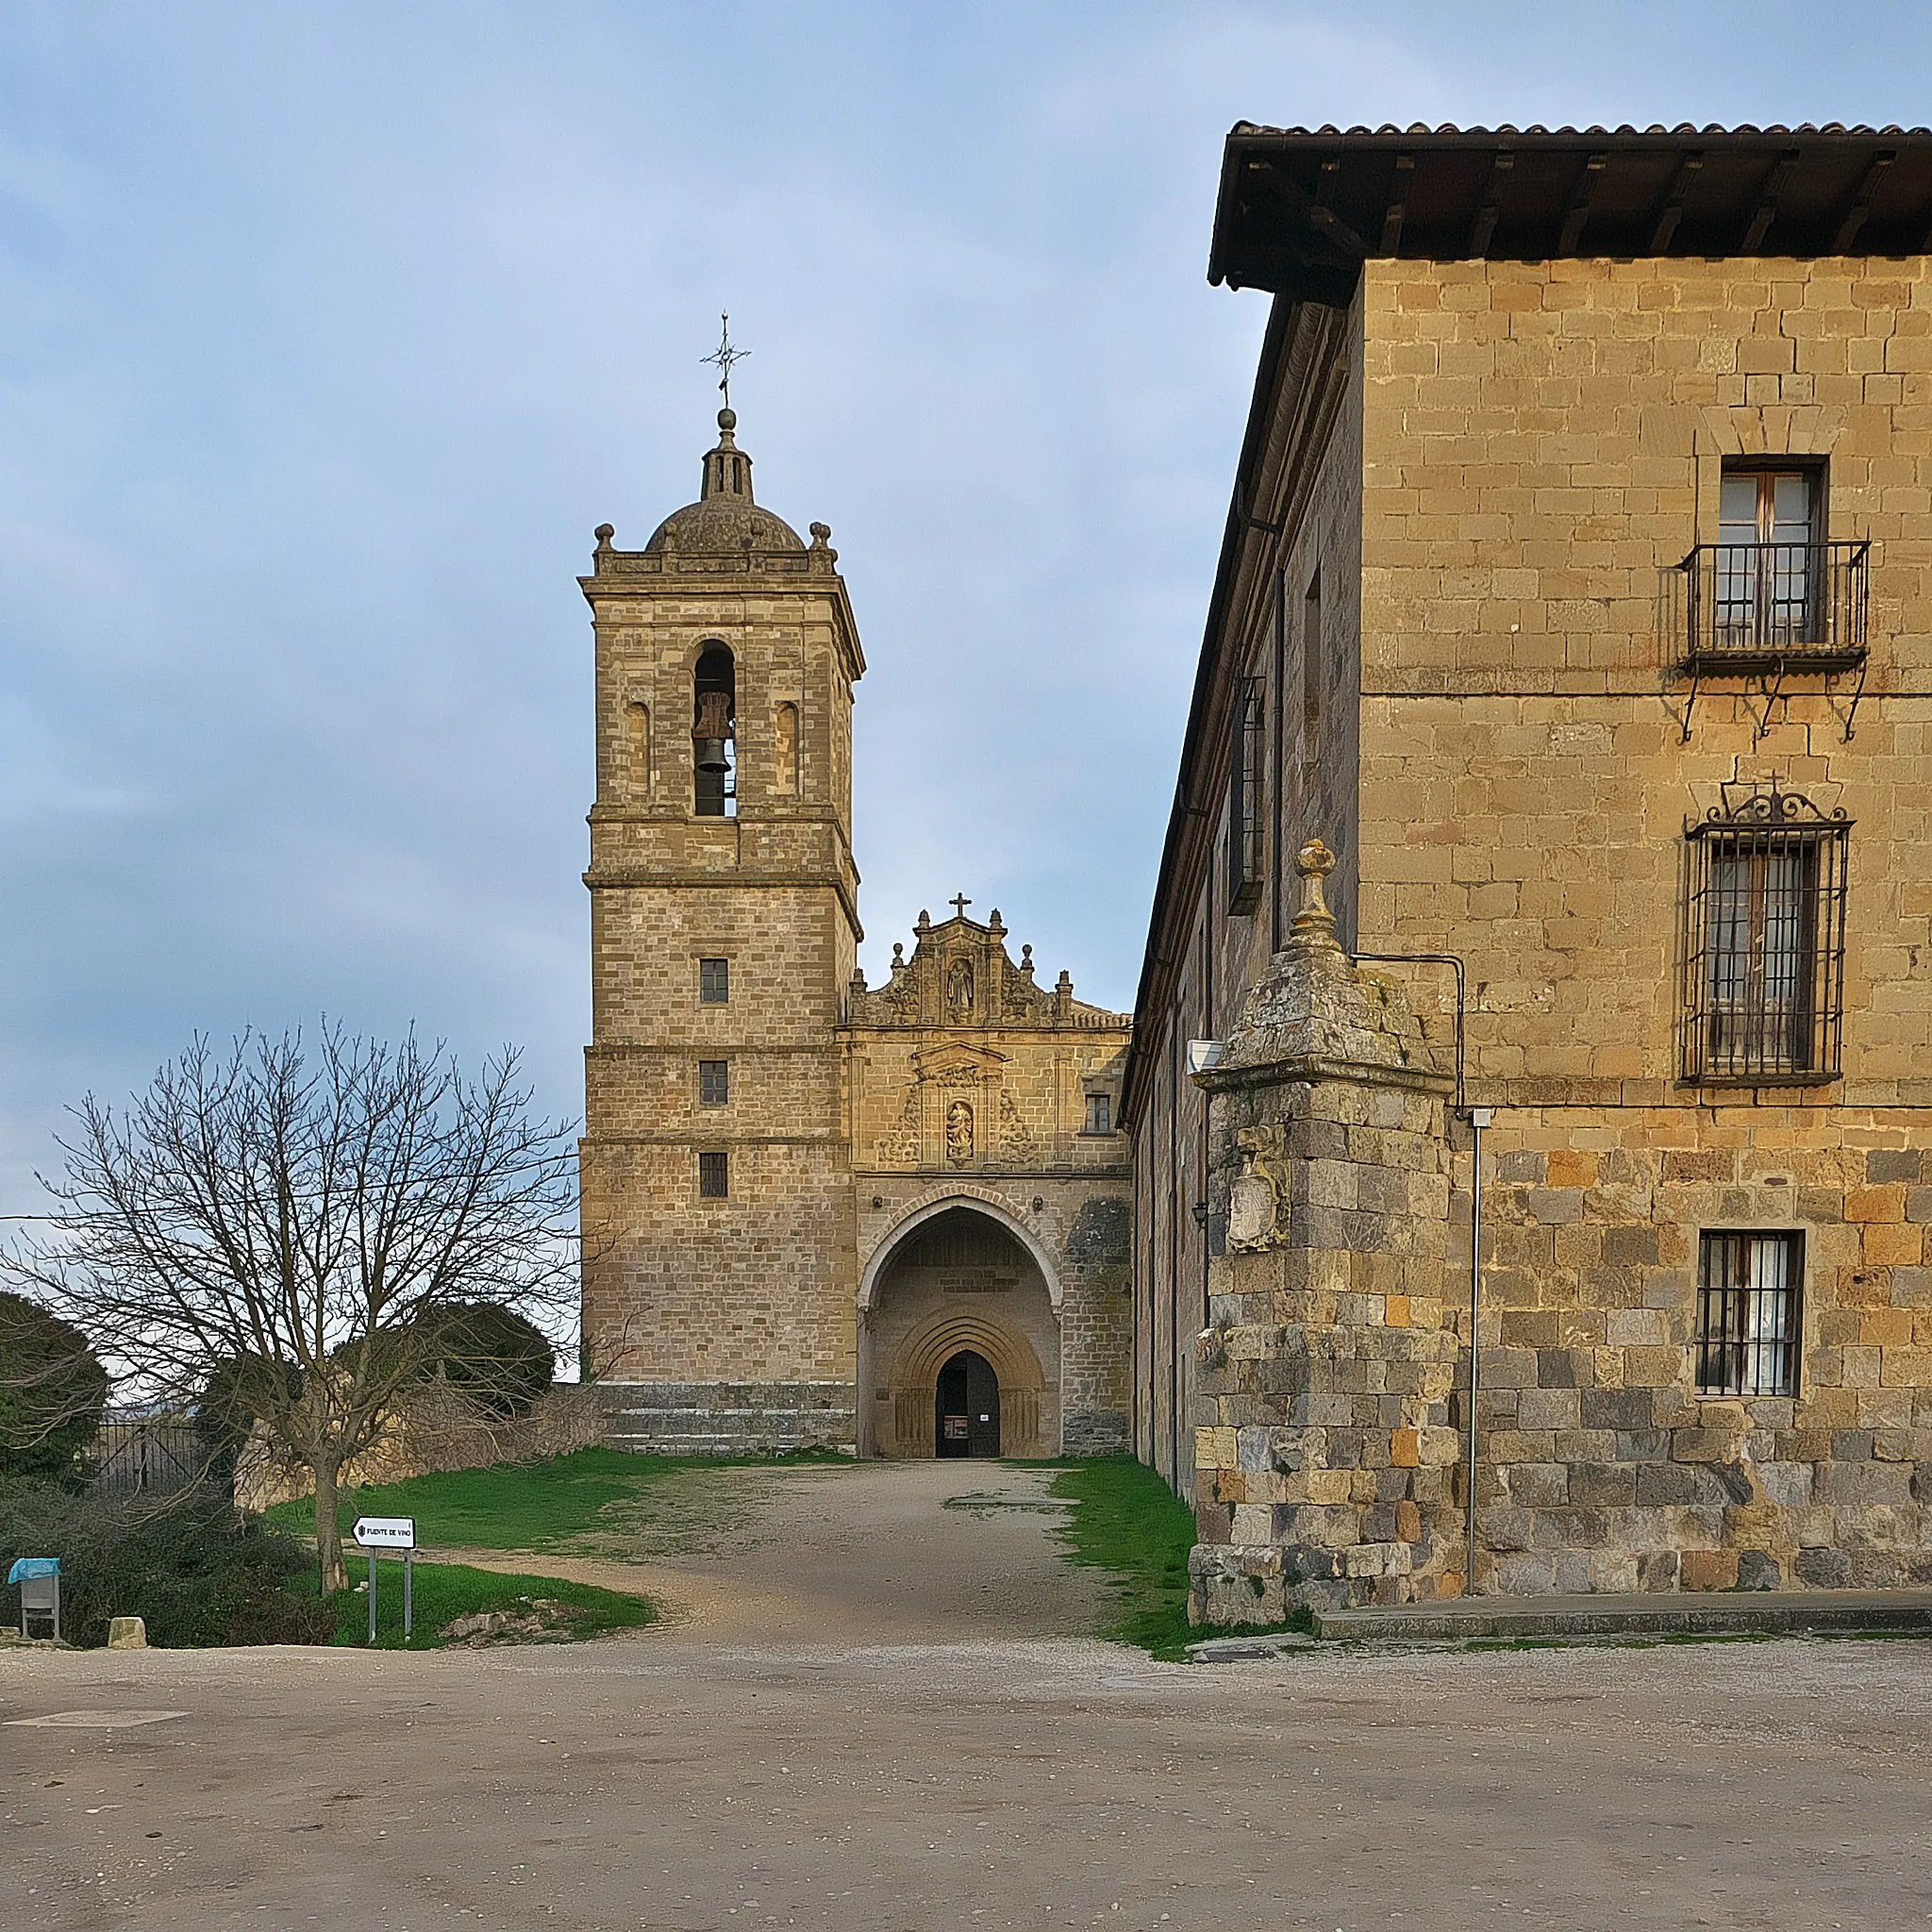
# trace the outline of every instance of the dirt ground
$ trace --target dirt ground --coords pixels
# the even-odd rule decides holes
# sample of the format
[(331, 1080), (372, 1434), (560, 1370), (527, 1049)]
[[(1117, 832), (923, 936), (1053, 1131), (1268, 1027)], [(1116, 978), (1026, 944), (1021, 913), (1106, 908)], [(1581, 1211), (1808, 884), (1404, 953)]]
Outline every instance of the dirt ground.
[(508, 1555), (463, 1549), (438, 1553), (480, 1567), (552, 1574), (646, 1594), (658, 1606), (672, 1633), (723, 1642), (804, 1641), (841, 1644), (1091, 1634), (1105, 1620), (1106, 1586), (1099, 1573), (1058, 1560), (1047, 1531), (1067, 1510), (1048, 1494), (1053, 1472), (982, 1461), (867, 1462), (686, 1471), (654, 1486), (641, 1504), (592, 1536), (573, 1541), (585, 1556)]
[(1849, 1641), (1371, 1655), (1322, 1651), (1265, 1663), (1172, 1667), (1080, 1637), (1006, 1634), (1071, 1625), (1092, 1611), (1091, 1579), (1058, 1563), (1038, 1508), (944, 1507), (954, 1488), (1038, 1502), (1037, 1475), (979, 1466), (787, 1476), (719, 1532), (715, 1554), (655, 1566), (688, 1593), (664, 1625), (591, 1644), (410, 1656), (328, 1651), (0, 1655), (0, 1924), (51, 1931), (243, 1926), (661, 1928), (1105, 1925), (1118, 1932), (1257, 1932), (1260, 1927), (1894, 1927), (1931, 1924), (1932, 1654), (1923, 1643)]

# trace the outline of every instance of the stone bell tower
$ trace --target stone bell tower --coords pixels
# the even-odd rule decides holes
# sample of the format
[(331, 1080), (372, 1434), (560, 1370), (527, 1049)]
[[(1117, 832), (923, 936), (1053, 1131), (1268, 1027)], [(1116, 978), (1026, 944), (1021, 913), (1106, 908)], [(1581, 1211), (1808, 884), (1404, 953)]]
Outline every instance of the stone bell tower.
[(751, 470), (727, 407), (704, 463), (701, 498), (667, 518), (641, 551), (619, 550), (600, 525), (592, 574), (578, 580), (594, 614), (597, 797), (590, 817), (593, 1008), (581, 1160), (585, 1370), (605, 1386), (608, 1439), (621, 1447), (714, 1450), (854, 1441), (853, 1190), (841, 1089), (840, 1026), (860, 938), (851, 840), (851, 704), (864, 658), (827, 526), (813, 523), (809, 545), (752, 496)]

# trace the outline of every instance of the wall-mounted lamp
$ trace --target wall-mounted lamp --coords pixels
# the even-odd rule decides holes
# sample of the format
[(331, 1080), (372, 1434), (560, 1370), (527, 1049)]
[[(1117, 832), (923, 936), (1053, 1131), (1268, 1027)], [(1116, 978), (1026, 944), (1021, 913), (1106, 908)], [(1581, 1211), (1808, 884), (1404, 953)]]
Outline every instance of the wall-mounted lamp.
[(1206, 1228), (1208, 1215), (1208, 1204), (1204, 1201), (1193, 1203), (1192, 1213), (1197, 1227)]
[(1187, 1043), (1186, 1058), (1188, 1073), (1191, 1075), (1197, 1075), (1219, 1065), (1225, 1049), (1224, 1041), (1206, 1040), (1191, 1040)]

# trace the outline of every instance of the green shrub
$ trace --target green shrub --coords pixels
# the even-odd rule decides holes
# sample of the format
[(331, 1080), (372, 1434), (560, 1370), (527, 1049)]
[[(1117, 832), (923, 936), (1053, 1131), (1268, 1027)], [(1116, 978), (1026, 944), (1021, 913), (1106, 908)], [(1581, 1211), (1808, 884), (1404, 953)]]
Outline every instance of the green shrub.
[(107, 1399), (108, 1380), (81, 1331), (24, 1296), (0, 1290), (0, 1477), (62, 1477), (75, 1473), (82, 1451), (96, 1434)]
[(58, 1556), (61, 1563), (61, 1634), (71, 1643), (89, 1647), (105, 1643), (108, 1620), (115, 1615), (141, 1615), (152, 1643), (167, 1647), (328, 1642), (335, 1614), (314, 1595), (312, 1553), (280, 1529), (243, 1517), (218, 1492), (208, 1488), (161, 1499), (75, 1491), (51, 1481), (0, 1481), (0, 1577), (17, 1556)]
[(483, 1410), (504, 1421), (524, 1415), (553, 1384), (556, 1356), (550, 1341), (529, 1321), (511, 1310), (492, 1305), (470, 1305), (454, 1308), (440, 1340), (441, 1363), (449, 1385)]

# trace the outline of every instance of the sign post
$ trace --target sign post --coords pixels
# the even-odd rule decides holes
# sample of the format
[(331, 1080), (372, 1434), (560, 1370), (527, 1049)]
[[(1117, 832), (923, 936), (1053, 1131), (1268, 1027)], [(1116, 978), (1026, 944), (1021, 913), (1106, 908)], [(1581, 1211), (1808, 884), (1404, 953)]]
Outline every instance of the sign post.
[(375, 1644), (376, 1634), (376, 1559), (378, 1551), (394, 1550), (402, 1554), (404, 1564), (404, 1633), (406, 1641), (412, 1632), (412, 1555), (416, 1542), (414, 1518), (367, 1517), (357, 1520), (353, 1534), (358, 1546), (369, 1552), (370, 1644)]

